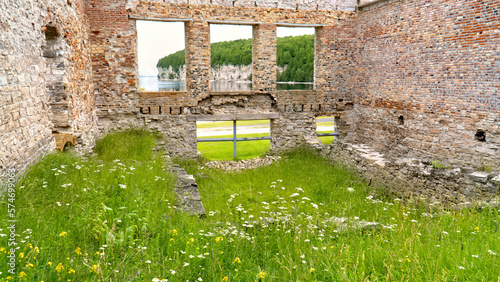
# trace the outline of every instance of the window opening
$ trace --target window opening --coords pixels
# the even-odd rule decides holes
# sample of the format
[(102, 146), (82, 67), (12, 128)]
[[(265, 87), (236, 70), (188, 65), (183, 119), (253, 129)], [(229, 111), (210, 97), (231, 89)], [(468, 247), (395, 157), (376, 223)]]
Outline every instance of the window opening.
[(186, 91), (185, 43), (185, 29), (184, 22), (166, 22), (138, 20), (137, 23), (138, 48), (139, 82), (139, 91)]
[(251, 25), (210, 24), (211, 61), (211, 76), (210, 87), (211, 91), (250, 91), (252, 88), (252, 39), (253, 33)]
[(315, 42), (315, 28), (311, 27), (286, 27), (278, 26), (277, 31), (277, 90), (304, 90), (313, 89), (314, 81), (314, 64)]
[(335, 137), (339, 135), (335, 131), (335, 117), (333, 116), (321, 116), (316, 118), (316, 130), (318, 137), (322, 142), (324, 144), (332, 144)]
[[(252, 159), (260, 156), (270, 149), (270, 119), (262, 120), (249, 120), (227, 121), (197, 121), (197, 126), (198, 150), (205, 158), (213, 160)], [(236, 138), (236, 151), (235, 148), (235, 136)], [(236, 136), (233, 134), (236, 129)]]

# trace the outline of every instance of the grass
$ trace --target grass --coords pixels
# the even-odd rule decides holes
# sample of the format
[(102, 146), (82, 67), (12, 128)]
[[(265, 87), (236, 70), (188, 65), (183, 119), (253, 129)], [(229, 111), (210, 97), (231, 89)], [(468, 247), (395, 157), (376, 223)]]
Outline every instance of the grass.
[[(199, 142), (197, 145), (198, 149), (205, 158), (212, 160), (233, 160), (233, 142)], [(252, 159), (261, 156), (270, 149), (270, 140), (259, 140), (257, 141), (249, 141), (237, 142), (237, 160)], [(269, 136), (269, 134), (263, 133), (254, 133), (250, 134), (237, 134), (237, 138), (254, 137), (260, 137)], [(225, 135), (221, 136), (216, 136), (202, 137), (205, 138), (232, 138), (232, 135)]]
[[(202, 199), (208, 214), (205, 219), (200, 220), (177, 211), (172, 193), (173, 177), (167, 173), (162, 160), (146, 153), (156, 137), (140, 132), (113, 133), (102, 146), (112, 148), (124, 140), (127, 148), (114, 159), (109, 156), (113, 150), (104, 150), (96, 156), (86, 159), (62, 153), (50, 155), (33, 167), (16, 187), (16, 244), (16, 275), (7, 274), (8, 236), (0, 236), (0, 281), (157, 281), (162, 278), (171, 281), (461, 281), (497, 281), (500, 274), (500, 233), (498, 229), (499, 210), (490, 208), (448, 212), (436, 204), (428, 208), (414, 199), (400, 199), (384, 194), (383, 190), (375, 190), (344, 167), (332, 165), (311, 151), (300, 150), (284, 155), (281, 161), (270, 166), (248, 171), (230, 173), (202, 168), (204, 164), (186, 160), (181, 165), (196, 176)], [(347, 228), (334, 217), (342, 217), (348, 227), (362, 220), (380, 222), (380, 229)], [(9, 234), (6, 221), (1, 221), (0, 234)], [(144, 148), (135, 158), (130, 157), (134, 148)], [(0, 202), (0, 210), (7, 211), (7, 199)], [(130, 134), (143, 137), (126, 141)]]
[[(215, 122), (197, 123), (197, 128), (199, 129), (204, 128), (225, 127), (232, 127), (233, 125), (233, 121), (217, 121)], [(238, 120), (237, 123), (238, 127), (240, 125), (256, 125), (269, 126), (269, 120)]]

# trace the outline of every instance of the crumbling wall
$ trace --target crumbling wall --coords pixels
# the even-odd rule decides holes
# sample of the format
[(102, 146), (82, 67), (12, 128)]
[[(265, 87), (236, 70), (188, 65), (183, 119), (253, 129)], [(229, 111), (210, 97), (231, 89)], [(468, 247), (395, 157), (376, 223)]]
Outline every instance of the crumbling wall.
[[(22, 171), (35, 160), (56, 146), (52, 134), (54, 127), (53, 117), (57, 115), (59, 110), (51, 103), (49, 93), (56, 85), (67, 106), (61, 111), (66, 111), (68, 117), (65, 127), (66, 131), (80, 138), (80, 143), (92, 144), (96, 122), (92, 86), (92, 78), (87, 23), (84, 13), (82, 1), (69, 1), (63, 0), (39, 2), (6, 0), (0, 3), (0, 25), (2, 29), (0, 37), (0, 175), (7, 169)], [(45, 33), (47, 27), (54, 27), (60, 37), (59, 41), (62, 47), (57, 49), (43, 49), (47, 44)], [(55, 66), (46, 60), (49, 50), (60, 55)], [(61, 71), (60, 81), (56, 83), (49, 83), (56, 71)]]
[[(94, 80), (101, 130), (106, 131), (125, 124), (136, 124), (138, 119), (157, 119), (162, 121), (183, 120), (183, 116), (210, 115), (283, 113), (283, 117), (273, 123), (272, 148), (276, 152), (316, 138), (314, 119), (315, 114), (334, 111), (345, 106), (345, 101), (353, 101), (353, 96), (349, 82), (355, 71), (353, 55), (356, 51), (354, 27), (356, 1), (200, 1), (113, 1), (91, 0), (86, 4), (91, 22)], [(138, 92), (137, 43), (136, 20), (176, 20), (185, 21), (186, 47), (186, 91), (172, 92)], [(210, 90), (210, 23), (215, 21), (219, 23), (247, 23), (253, 25), (252, 91), (223, 92)], [(279, 24), (295, 24), (317, 27), (317, 32), (315, 89), (307, 92), (276, 91), (276, 29)], [(182, 136), (196, 136), (196, 128), (187, 126)], [(184, 148), (196, 150), (196, 138), (181, 137), (194, 143)], [(171, 139), (175, 137), (163, 127), (164, 134)], [(332, 76), (331, 69), (337, 69), (340, 74)], [(301, 95), (301, 99), (294, 98), (296, 94)], [(197, 152), (186, 152), (191, 155)]]
[(361, 73), (354, 110), (345, 121), (351, 126), (347, 141), (367, 144), (388, 155), (434, 159), (453, 166), (470, 166), (487, 170), (500, 170), (500, 97), (499, 92), (500, 70), (500, 35), (498, 31), (498, 14), (500, 10), (500, 2), (470, 0), (446, 1), (442, 0), (434, 1), (412, 0), (397, 1), (389, 0), (361, 8), (357, 19), (359, 39), (358, 68)]

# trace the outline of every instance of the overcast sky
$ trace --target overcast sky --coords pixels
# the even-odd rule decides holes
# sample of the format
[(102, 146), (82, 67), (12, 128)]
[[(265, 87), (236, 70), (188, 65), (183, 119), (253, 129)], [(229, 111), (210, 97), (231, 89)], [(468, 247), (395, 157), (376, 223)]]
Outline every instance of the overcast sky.
[[(137, 21), (138, 39), (138, 49), (139, 71), (140, 76), (156, 76), (158, 73), (156, 67), (158, 60), (167, 55), (184, 49), (185, 45), (184, 28), (184, 23), (180, 22)], [(252, 25), (225, 25), (211, 24), (210, 39), (211, 43), (241, 39), (245, 39), (252, 38)], [(278, 37), (303, 35), (306, 34), (314, 34), (314, 28), (278, 27), (277, 34)]]

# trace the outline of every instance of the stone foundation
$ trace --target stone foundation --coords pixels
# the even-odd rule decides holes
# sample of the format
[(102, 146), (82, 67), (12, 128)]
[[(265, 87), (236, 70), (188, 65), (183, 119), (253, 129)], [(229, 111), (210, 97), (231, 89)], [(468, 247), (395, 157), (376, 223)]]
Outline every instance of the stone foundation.
[(332, 145), (324, 145), (321, 150), (321, 154), (336, 163), (345, 164), (355, 168), (370, 184), (382, 186), (390, 192), (406, 198), (413, 197), (432, 202), (441, 202), (449, 204), (460, 204), (498, 197), (500, 190), (500, 171), (479, 171), (469, 168), (446, 166), (415, 158), (397, 158), (386, 156), (378, 152), (369, 146), (361, 144), (356, 145), (336, 140)]

